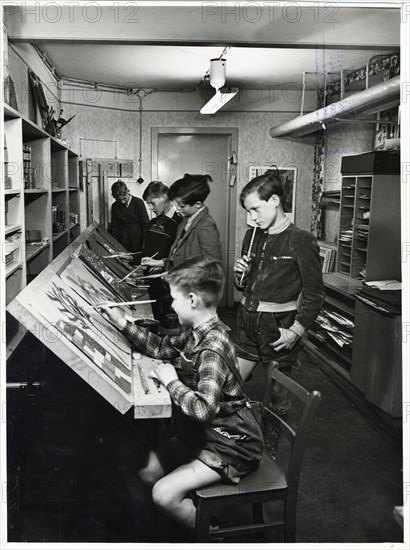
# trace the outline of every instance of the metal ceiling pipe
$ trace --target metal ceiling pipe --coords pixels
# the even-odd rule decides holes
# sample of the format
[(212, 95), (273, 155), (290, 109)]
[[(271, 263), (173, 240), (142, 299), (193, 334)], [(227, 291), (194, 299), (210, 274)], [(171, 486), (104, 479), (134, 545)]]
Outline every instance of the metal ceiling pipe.
[(320, 129), (326, 129), (326, 124), (354, 113), (373, 112), (377, 112), (399, 104), (400, 100), (400, 75), (387, 81), (373, 86), (329, 105), (323, 108), (301, 116), (272, 128), (269, 131), (270, 136), (274, 138), (287, 136), (292, 137), (298, 137), (312, 133)]

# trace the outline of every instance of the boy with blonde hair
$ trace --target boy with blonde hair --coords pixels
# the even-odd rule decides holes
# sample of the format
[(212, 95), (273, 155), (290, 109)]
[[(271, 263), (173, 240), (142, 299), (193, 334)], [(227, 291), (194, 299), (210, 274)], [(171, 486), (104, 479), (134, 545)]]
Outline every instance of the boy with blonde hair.
[[(152, 486), (152, 497), (155, 505), (185, 527), (194, 529), (196, 510), (190, 495), (196, 489), (221, 481), (237, 483), (239, 479), (257, 467), (263, 451), (263, 439), (260, 426), (251, 412), (251, 406), (242, 388), (234, 347), (216, 313), (216, 309), (222, 295), (224, 278), (220, 263), (213, 259), (196, 257), (169, 271), (165, 278), (170, 286), (174, 309), (180, 322), (188, 328), (179, 335), (159, 337), (124, 319), (116, 308), (104, 308), (111, 320), (143, 354), (162, 360), (152, 374), (169, 392), (174, 406), (175, 434), (148, 454), (145, 464), (139, 472), (140, 479)], [(169, 361), (181, 357), (181, 369), (177, 370)]]

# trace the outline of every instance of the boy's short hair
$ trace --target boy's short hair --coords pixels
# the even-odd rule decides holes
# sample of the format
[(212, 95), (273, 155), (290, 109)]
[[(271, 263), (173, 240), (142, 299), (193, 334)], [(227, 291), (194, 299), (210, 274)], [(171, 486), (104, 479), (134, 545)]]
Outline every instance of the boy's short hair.
[(193, 292), (199, 295), (207, 308), (216, 307), (219, 303), (222, 297), (224, 284), (224, 274), (220, 262), (212, 258), (200, 256), (196, 256), (171, 269), (163, 278), (168, 284), (173, 285), (186, 294)]
[(244, 206), (244, 202), (246, 197), (253, 192), (257, 192), (261, 200), (268, 201), (272, 195), (277, 194), (283, 207), (284, 196), (283, 185), (278, 169), (275, 167), (266, 171), (265, 174), (256, 177), (249, 181), (243, 189), (240, 195), (240, 202), (243, 208)]
[(212, 180), (211, 176), (198, 174), (185, 174), (183, 178), (175, 181), (171, 186), (169, 190), (169, 196), (170, 200), (180, 199), (183, 205), (184, 204), (192, 206), (197, 202), (204, 202), (210, 192), (210, 188), (209, 184)]
[(118, 198), (124, 195), (128, 192), (128, 189), (126, 183), (120, 180), (118, 180), (112, 184), (111, 191), (112, 195), (114, 198)]
[(165, 184), (160, 181), (155, 180), (150, 182), (144, 191), (142, 197), (145, 202), (153, 198), (156, 198), (165, 194), (168, 198), (169, 189)]

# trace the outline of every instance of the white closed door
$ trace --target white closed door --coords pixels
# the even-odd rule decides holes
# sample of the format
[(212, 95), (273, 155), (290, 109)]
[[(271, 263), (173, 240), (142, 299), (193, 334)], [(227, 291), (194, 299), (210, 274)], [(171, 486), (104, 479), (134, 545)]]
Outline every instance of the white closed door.
[(175, 181), (183, 177), (185, 173), (196, 174), (209, 174), (213, 180), (210, 185), (211, 191), (205, 203), (217, 225), (220, 235), (223, 264), (226, 282), (222, 305), (233, 305), (233, 263), (235, 243), (236, 187), (231, 185), (233, 167), (230, 162), (232, 151), (236, 149), (236, 136), (234, 130), (206, 129), (177, 130), (161, 129), (153, 129), (153, 165), (152, 169), (153, 179), (157, 179), (169, 186)]

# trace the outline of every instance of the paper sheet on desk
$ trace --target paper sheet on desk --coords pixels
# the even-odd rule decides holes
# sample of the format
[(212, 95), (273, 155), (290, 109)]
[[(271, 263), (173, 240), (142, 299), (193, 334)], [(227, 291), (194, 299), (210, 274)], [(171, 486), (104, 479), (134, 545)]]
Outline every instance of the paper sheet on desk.
[(123, 399), (125, 403), (132, 402), (133, 391), (132, 384), (132, 368), (129, 343), (125, 336), (95, 310), (87, 310), (88, 303), (60, 276), (54, 275), (43, 287), (42, 291), (31, 297), (29, 305), (32, 312), (43, 324), (46, 331), (50, 333), (48, 339), (60, 342), (63, 347), (66, 340), (76, 347), (76, 353), (80, 359), (85, 355), (93, 365), (93, 376), (87, 380), (98, 392), (100, 387), (99, 378), (107, 376), (115, 388), (117, 399)]
[[(81, 260), (74, 257), (65, 270), (60, 276), (69, 286), (87, 302), (91, 305), (95, 305), (105, 301), (118, 302), (117, 295), (106, 286), (89, 271)], [(133, 321), (134, 317), (131, 309), (127, 306), (121, 306), (120, 311), (127, 319)]]
[(368, 281), (363, 283), (365, 286), (376, 289), (381, 290), (401, 290), (402, 288), (402, 283), (396, 280), (384, 280), (380, 281)]

